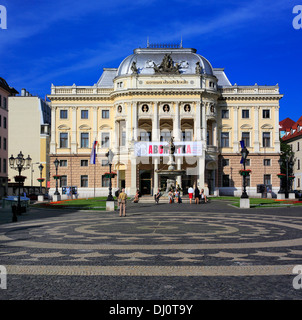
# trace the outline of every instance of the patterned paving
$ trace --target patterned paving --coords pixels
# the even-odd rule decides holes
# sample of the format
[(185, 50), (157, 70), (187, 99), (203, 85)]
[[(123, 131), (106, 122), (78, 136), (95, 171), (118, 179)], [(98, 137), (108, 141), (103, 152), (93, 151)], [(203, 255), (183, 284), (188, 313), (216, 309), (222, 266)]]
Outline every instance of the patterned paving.
[(77, 212), (56, 218), (48, 218), (0, 226), (0, 264), (6, 266), (9, 275), (42, 275), (135, 276), (214, 276), (291, 275), (294, 266), (302, 263), (302, 219), (298, 216), (293, 217), (252, 214), (230, 213), (226, 214), (209, 212), (189, 212), (167, 213), (149, 212), (145, 214), (133, 213), (122, 219), (117, 214)]

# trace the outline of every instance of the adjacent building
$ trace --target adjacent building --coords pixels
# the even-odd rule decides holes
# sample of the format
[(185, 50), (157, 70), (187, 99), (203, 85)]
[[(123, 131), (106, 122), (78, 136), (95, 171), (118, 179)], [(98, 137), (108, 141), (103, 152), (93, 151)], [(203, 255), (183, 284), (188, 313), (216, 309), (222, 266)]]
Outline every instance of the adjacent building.
[[(279, 191), (279, 181), (277, 175), (279, 168), (278, 162), (280, 150), (279, 131), (279, 101), (282, 97), (278, 85), (266, 86), (248, 86), (232, 85), (223, 68), (213, 68), (210, 62), (193, 48), (182, 48), (182, 46), (148, 45), (148, 48), (138, 48), (121, 62), (118, 68), (104, 68), (101, 77), (93, 86), (52, 86), (50, 95), (52, 115), (50, 151), (51, 177), (56, 173), (53, 163), (57, 157), (60, 164), (58, 172), (61, 177), (60, 186), (76, 186), (80, 197), (108, 194), (108, 162), (105, 154), (110, 149), (114, 152), (113, 169), (117, 174), (113, 181), (113, 188), (125, 187), (128, 194), (133, 195), (138, 188), (144, 194), (152, 194), (159, 188), (164, 190), (167, 186), (167, 177), (158, 174), (158, 170), (167, 168), (169, 157), (165, 147), (173, 136), (176, 147), (175, 158), (177, 169), (185, 170), (186, 174), (177, 178), (175, 183), (186, 193), (189, 186), (197, 185), (211, 195), (242, 195), (242, 177), (238, 172), (242, 168), (240, 140), (244, 140), (249, 152), (247, 166), (252, 172), (247, 181), (248, 185), (247, 190), (250, 195), (257, 196), (257, 184), (265, 184), (271, 186), (274, 193)], [(91, 147), (96, 139), (97, 143), (97, 164), (90, 164)], [(51, 179), (51, 192), (54, 192), (55, 180)]]
[[(22, 171), (22, 175), (26, 176), (24, 187), (26, 187), (27, 192), (34, 192), (34, 190), (29, 188), (41, 186), (37, 180), (40, 176), (39, 165), (43, 164), (42, 178), (44, 178), (43, 187), (46, 187), (49, 180), (49, 173), (50, 169), (49, 164), (50, 127), (51, 121), (51, 114), (50, 103), (37, 96), (34, 96), (24, 89), (22, 89), (20, 95), (18, 96), (9, 97), (9, 119), (8, 123), (9, 131), (9, 155), (13, 155), (15, 158), (21, 150), (25, 158), (29, 155), (32, 159), (31, 169)], [(17, 172), (9, 167), (8, 171), (10, 179), (13, 183)]]
[(300, 117), (298, 121), (293, 123), (290, 127), (287, 127), (283, 136), (282, 139), (284, 142), (291, 146), (291, 150), (294, 152), (295, 162), (294, 166), (293, 171), (295, 178), (293, 184), (293, 189), (296, 190), (301, 190), (302, 188), (302, 184), (301, 186), (302, 180), (302, 117)]
[(8, 105), (9, 97), (18, 94), (18, 92), (7, 84), (6, 80), (0, 77), (0, 199), (7, 194), (8, 174), (8, 148), (9, 144), (8, 139), (8, 109), (9, 109)]

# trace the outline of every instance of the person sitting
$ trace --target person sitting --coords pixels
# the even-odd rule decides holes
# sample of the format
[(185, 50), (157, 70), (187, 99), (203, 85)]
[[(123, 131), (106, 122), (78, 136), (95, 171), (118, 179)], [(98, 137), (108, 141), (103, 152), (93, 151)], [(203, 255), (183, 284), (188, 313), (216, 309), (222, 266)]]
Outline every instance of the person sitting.
[(139, 201), (140, 193), (138, 189), (135, 195), (133, 203), (134, 201), (134, 203), (138, 203)]
[(201, 198), (203, 199), (204, 203), (207, 203), (207, 198), (205, 194), (204, 193), (204, 189), (202, 189), (201, 192)]
[(170, 202), (170, 204), (174, 202), (173, 195), (173, 193), (171, 189), (168, 194), (169, 204)]
[(155, 201), (158, 205), (159, 202), (159, 198), (161, 197), (161, 193), (159, 188), (158, 191), (154, 196)]

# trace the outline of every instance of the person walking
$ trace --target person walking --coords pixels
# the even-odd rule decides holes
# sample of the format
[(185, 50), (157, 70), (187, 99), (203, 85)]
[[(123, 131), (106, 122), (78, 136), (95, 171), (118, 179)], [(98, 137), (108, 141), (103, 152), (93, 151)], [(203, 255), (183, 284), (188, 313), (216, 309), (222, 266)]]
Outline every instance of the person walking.
[(188, 190), (189, 197), (190, 201), (190, 205), (192, 202), (194, 190), (192, 186), (190, 186)]
[(199, 204), (200, 198), (200, 192), (197, 186), (196, 185), (194, 193), (195, 197), (195, 204)]
[(127, 194), (125, 193), (125, 189), (123, 188), (121, 193), (119, 195), (118, 199), (120, 199), (120, 212), (119, 216), (121, 217), (122, 215), (125, 216), (126, 216), (126, 206)]

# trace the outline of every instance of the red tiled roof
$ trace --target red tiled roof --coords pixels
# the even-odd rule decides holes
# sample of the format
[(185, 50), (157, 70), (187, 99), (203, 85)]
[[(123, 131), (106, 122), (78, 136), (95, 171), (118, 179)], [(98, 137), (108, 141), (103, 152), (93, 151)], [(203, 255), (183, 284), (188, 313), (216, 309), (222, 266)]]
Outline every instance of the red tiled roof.
[(293, 120), (289, 118), (285, 118), (285, 119), (279, 122), (279, 127), (281, 128), (278, 130), (284, 130), (289, 129), (295, 124), (295, 120), (294, 122)]
[[(298, 121), (293, 124), (292, 126), (282, 129), (289, 133), (288, 134), (283, 136), (282, 139), (284, 141), (286, 141), (297, 137), (302, 136), (302, 116), (301, 116)], [(287, 121), (286, 124), (287, 125), (291, 122), (289, 121)], [(282, 121), (288, 120), (292, 120), (288, 118)], [(290, 132), (295, 131), (292, 133)]]

